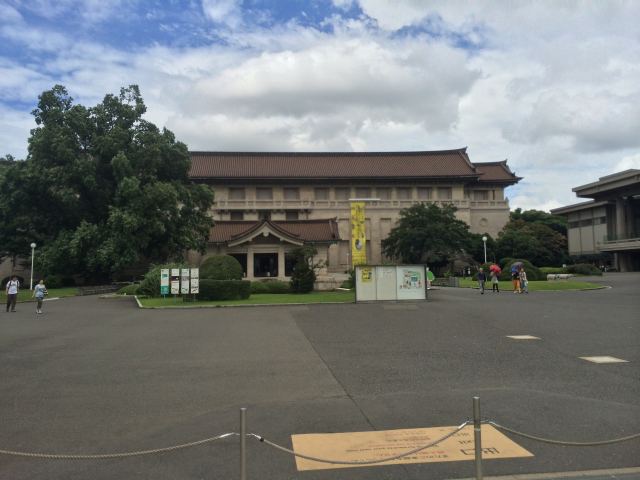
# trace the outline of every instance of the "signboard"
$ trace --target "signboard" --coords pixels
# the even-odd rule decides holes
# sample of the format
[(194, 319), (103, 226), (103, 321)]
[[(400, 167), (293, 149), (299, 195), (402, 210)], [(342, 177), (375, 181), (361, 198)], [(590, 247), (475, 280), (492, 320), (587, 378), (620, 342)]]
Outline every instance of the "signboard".
[(190, 269), (186, 268), (182, 268), (181, 271), (180, 292), (182, 294), (189, 294), (190, 289), (189, 278), (190, 273)]
[(366, 245), (365, 222), (365, 202), (351, 202), (351, 244), (352, 266), (361, 265), (366, 264)]
[(193, 294), (198, 294), (199, 292), (199, 269), (197, 268), (191, 268), (190, 271), (191, 282), (190, 287), (190, 293)]
[(411, 266), (401, 266), (397, 268), (397, 299), (425, 299), (425, 290), (426, 286), (425, 281), (425, 270), (424, 266), (416, 265)]
[(171, 294), (176, 295), (180, 294), (180, 270), (176, 268), (172, 268), (171, 271), (170, 283), (171, 289)]
[[(436, 427), (381, 431), (292, 435), (293, 450), (297, 453), (339, 461), (367, 461), (387, 458), (426, 445), (444, 436), (457, 427)], [(350, 465), (322, 463), (296, 457), (296, 463), (298, 471), (344, 468), (352, 468), (360, 466), (371, 467), (379, 465), (463, 461), (470, 461), (475, 459), (473, 426), (469, 425), (447, 439), (434, 446), (399, 459), (372, 465)], [(532, 453), (521, 447), (491, 425), (483, 424), (481, 428), (482, 438), (482, 456), (484, 460), (525, 457), (533, 457)]]
[(160, 291), (161, 295), (168, 295), (169, 293), (169, 278), (170, 270), (168, 269), (161, 269), (160, 287)]
[(381, 266), (377, 267), (378, 271), (376, 289), (376, 300), (396, 300), (396, 266)]

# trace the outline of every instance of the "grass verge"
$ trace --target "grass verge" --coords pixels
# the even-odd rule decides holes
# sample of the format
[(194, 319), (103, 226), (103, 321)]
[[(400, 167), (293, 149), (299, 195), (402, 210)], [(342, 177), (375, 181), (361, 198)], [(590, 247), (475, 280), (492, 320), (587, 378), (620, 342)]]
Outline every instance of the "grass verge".
[[(548, 281), (542, 280), (540, 281), (529, 281), (528, 284), (530, 292), (539, 291), (555, 291), (572, 290), (591, 289), (602, 288), (602, 285), (589, 282), (570, 280)], [(460, 279), (460, 287), (467, 288), (479, 287), (476, 280), (464, 279)], [(511, 281), (502, 281), (500, 284), (501, 290), (510, 291), (513, 289)], [(485, 284), (485, 290), (491, 290), (491, 284), (489, 280)]]
[(144, 308), (171, 307), (186, 307), (219, 306), (254, 305), (277, 304), (302, 304), (325, 303), (350, 303), (355, 301), (355, 293), (352, 291), (333, 291), (331, 292), (313, 292), (306, 294), (252, 294), (249, 299), (241, 300), (210, 301), (183, 302), (180, 298), (166, 297), (168, 298), (139, 298), (140, 302)]
[[(48, 289), (47, 288), (48, 294), (45, 298), (49, 298), (60, 297), (58, 298), (74, 296), (78, 294), (78, 289), (75, 287), (64, 287), (66, 288)], [(26, 302), (35, 301), (35, 298), (32, 298), (32, 292), (28, 288), (24, 289), (19, 290), (17, 302), (19, 303)], [(0, 302), (2, 305), (6, 305), (6, 290), (2, 290), (0, 293)]]

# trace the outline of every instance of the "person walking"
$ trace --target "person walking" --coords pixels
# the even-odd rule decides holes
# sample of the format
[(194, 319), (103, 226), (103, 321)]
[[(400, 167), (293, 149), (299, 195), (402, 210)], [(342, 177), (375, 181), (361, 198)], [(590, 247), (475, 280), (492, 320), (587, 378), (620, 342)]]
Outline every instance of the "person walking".
[(512, 281), (513, 285), (513, 293), (521, 293), (521, 289), (519, 277), (519, 271), (516, 269), (512, 269), (511, 274)]
[(486, 275), (483, 270), (483, 268), (480, 268), (477, 275), (477, 278), (481, 294), (484, 294), (484, 291), (486, 279)]
[(523, 266), (520, 270), (519, 275), (520, 286), (521, 292), (523, 292), (527, 294), (529, 293), (528, 288), (528, 281), (525, 269)]
[(34, 289), (32, 297), (35, 297), (37, 301), (36, 314), (42, 314), (42, 305), (45, 297), (48, 293), (44, 284), (44, 280), (40, 280)]
[(499, 276), (497, 272), (493, 270), (492, 270), (490, 274), (492, 286), (492, 292), (497, 293), (495, 292), (499, 293)]
[(13, 275), (6, 285), (6, 292), (7, 296), (6, 311), (9, 312), (9, 311), (14, 312), (16, 311), (16, 307), (17, 299), (20, 283), (17, 276)]

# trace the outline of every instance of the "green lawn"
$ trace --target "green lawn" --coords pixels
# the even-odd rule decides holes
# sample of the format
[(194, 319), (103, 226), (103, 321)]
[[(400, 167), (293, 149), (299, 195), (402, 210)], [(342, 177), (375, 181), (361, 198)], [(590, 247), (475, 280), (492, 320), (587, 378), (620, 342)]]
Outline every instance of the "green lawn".
[[(46, 298), (62, 297), (66, 297), (78, 295), (78, 289), (75, 287), (64, 287), (66, 288), (48, 289), (47, 288), (48, 294)], [(23, 288), (19, 291), (18, 298), (18, 303), (29, 301), (36, 301), (32, 296), (32, 292), (27, 288)], [(6, 290), (3, 289), (0, 293), (0, 302), (2, 305), (6, 304)]]
[(247, 300), (207, 301), (183, 302), (180, 297), (176, 298), (171, 297), (163, 298), (141, 298), (139, 299), (143, 307), (189, 307), (212, 306), (252, 305), (277, 304), (302, 304), (338, 302), (343, 303), (355, 302), (355, 293), (352, 291), (332, 291), (330, 292), (314, 292), (306, 294), (252, 294)]
[[(542, 280), (540, 281), (529, 281), (529, 291), (552, 291), (573, 290), (597, 288), (601, 288), (603, 286), (601, 285), (589, 282), (570, 280), (549, 281)], [(476, 280), (464, 279), (460, 279), (460, 287), (467, 288), (479, 287)], [(513, 289), (511, 281), (501, 281), (500, 286), (501, 290), (510, 291)], [(491, 290), (491, 284), (488, 280), (485, 285), (485, 290)]]

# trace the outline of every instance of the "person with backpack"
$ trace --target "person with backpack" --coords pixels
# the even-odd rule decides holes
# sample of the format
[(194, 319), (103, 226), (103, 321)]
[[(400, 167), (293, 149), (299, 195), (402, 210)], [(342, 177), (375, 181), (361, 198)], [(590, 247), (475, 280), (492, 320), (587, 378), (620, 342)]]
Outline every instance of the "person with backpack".
[(40, 280), (34, 289), (33, 295), (32, 296), (36, 298), (37, 302), (36, 313), (38, 314), (42, 314), (42, 305), (45, 297), (48, 293), (44, 283), (44, 280)]
[(6, 294), (7, 296), (6, 311), (9, 312), (11, 307), (11, 312), (16, 312), (16, 307), (17, 299), (20, 283), (17, 276), (13, 275), (6, 285)]

